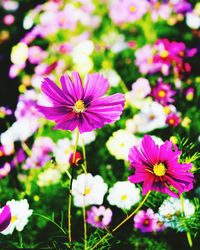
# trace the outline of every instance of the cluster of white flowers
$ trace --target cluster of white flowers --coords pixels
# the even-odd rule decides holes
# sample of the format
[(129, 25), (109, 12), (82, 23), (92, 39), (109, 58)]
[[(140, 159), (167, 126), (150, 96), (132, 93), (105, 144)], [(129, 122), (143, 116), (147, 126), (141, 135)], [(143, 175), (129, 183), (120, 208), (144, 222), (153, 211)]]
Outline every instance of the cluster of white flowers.
[[(98, 175), (93, 176), (90, 173), (86, 174), (82, 174), (78, 176), (76, 180), (73, 181), (72, 189), (72, 193), (74, 197), (74, 202), (75, 206), (79, 207), (91, 205), (101, 205), (103, 202), (104, 196), (106, 193), (108, 188), (107, 184), (103, 181), (102, 177)], [(140, 190), (133, 184), (128, 181), (123, 181), (117, 182), (114, 186), (110, 188), (109, 193), (107, 199), (110, 205), (114, 205), (122, 209), (128, 210), (140, 200)]]
[(9, 206), (11, 213), (11, 219), (10, 223), (7, 228), (3, 231), (1, 233), (5, 235), (12, 234), (15, 228), (18, 231), (22, 231), (27, 224), (28, 222), (28, 218), (32, 215), (33, 211), (34, 210), (29, 209), (29, 205), (27, 200), (26, 199), (18, 201), (17, 201), (13, 199), (13, 200), (7, 202), (8, 207)]
[[(181, 202), (181, 199), (177, 199), (172, 197), (170, 197), (166, 199), (159, 208), (159, 210), (158, 212), (160, 220), (163, 221), (166, 227), (177, 228), (177, 225), (181, 225), (180, 224), (179, 218), (181, 217), (184, 209), (184, 215), (187, 219), (195, 213), (195, 208), (194, 204), (187, 199), (183, 199), (183, 202)], [(181, 231), (181, 226), (180, 229)]]

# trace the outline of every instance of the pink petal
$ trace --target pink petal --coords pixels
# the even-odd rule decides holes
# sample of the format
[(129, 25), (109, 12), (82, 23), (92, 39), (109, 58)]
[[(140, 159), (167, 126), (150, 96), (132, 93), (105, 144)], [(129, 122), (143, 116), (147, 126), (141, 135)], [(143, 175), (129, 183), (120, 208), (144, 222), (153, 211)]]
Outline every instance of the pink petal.
[(93, 74), (89, 74), (87, 77), (86, 84), (84, 90), (84, 97), (89, 101), (93, 100), (94, 99), (98, 98), (104, 95), (108, 89), (109, 87), (109, 85), (108, 80), (101, 75), (97, 73)]

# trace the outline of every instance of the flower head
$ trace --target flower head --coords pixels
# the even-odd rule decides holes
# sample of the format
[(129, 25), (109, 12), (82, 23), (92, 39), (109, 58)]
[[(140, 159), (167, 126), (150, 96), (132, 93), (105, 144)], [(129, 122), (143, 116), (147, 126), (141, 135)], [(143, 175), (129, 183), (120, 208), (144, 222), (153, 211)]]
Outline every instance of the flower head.
[(0, 210), (0, 232), (6, 229), (10, 223), (11, 219), (11, 214), (10, 207), (7, 205), (5, 206), (1, 209)]
[(104, 206), (100, 206), (99, 208), (95, 206), (92, 206), (90, 210), (87, 211), (87, 223), (88, 223), (95, 227), (100, 228), (104, 228), (108, 226), (111, 221), (112, 217), (112, 213), (111, 209), (107, 208), (107, 210)]
[(114, 184), (114, 185), (109, 191), (108, 200), (111, 205), (115, 205), (120, 208), (123, 209), (129, 209), (134, 205), (140, 200), (140, 191), (139, 189), (135, 187), (135, 185), (127, 181), (122, 181)]
[(17, 231), (22, 231), (27, 223), (28, 223), (28, 219), (32, 214), (33, 210), (31, 210), (29, 209), (29, 205), (26, 199), (18, 201), (12, 200), (7, 202), (8, 207), (9, 206), (11, 213), (11, 219), (10, 223), (6, 229), (1, 232), (3, 235), (12, 234), (15, 228), (16, 228)]
[(102, 177), (98, 175), (94, 176), (93, 176), (89, 173), (85, 174), (82, 174), (78, 176), (76, 180), (73, 181), (72, 190), (72, 194), (74, 197), (74, 202), (75, 206), (79, 207), (96, 204), (97, 205), (102, 205), (104, 196), (107, 191), (107, 184), (103, 181)]
[(173, 103), (174, 101), (173, 96), (174, 96), (176, 92), (171, 89), (171, 85), (170, 84), (162, 83), (164, 82), (159, 82), (157, 86), (154, 87), (152, 91), (152, 95), (155, 99), (157, 101), (163, 105), (164, 106), (165, 106), (169, 103)]
[(142, 233), (151, 232), (153, 231), (155, 218), (153, 210), (149, 209), (147, 209), (147, 211), (142, 210), (140, 211), (139, 212), (139, 213), (135, 215), (134, 220), (134, 227), (140, 229)]
[(181, 121), (180, 116), (179, 118), (178, 114), (172, 112), (169, 114), (168, 115), (166, 118), (166, 122), (165, 120), (166, 124), (168, 124), (170, 126), (175, 127), (179, 125)]
[[(143, 195), (145, 195), (148, 191), (153, 190), (164, 193), (168, 194), (173, 197), (177, 197), (183, 192), (191, 190), (193, 187), (194, 175), (189, 171), (193, 165), (190, 163), (179, 163), (178, 158), (182, 152), (178, 151), (176, 144), (174, 146), (171, 141), (166, 141), (160, 146), (156, 145), (151, 136), (145, 135), (142, 141), (141, 145), (139, 149), (135, 147), (131, 148), (129, 154), (129, 160), (131, 164), (130, 168), (135, 168), (135, 174), (129, 177), (129, 181), (136, 183), (143, 182)], [(175, 190), (171, 190), (172, 186)]]
[(62, 89), (59, 88), (53, 81), (46, 77), (42, 85), (42, 90), (49, 98), (53, 105), (52, 107), (46, 107), (38, 105), (38, 109), (45, 115), (47, 119), (54, 120), (57, 124), (56, 129), (70, 130), (72, 131), (78, 127), (80, 133), (87, 132), (103, 127), (106, 123), (112, 123), (119, 119), (124, 107), (124, 102), (125, 102), (123, 94), (115, 94), (111, 96), (102, 97), (108, 89), (109, 85), (108, 81), (102, 75), (96, 74), (92, 74), (88, 75), (85, 87), (82, 86), (82, 82), (78, 73), (76, 72), (72, 72), (73, 82), (67, 74), (61, 77), (60, 82), (61, 80)]

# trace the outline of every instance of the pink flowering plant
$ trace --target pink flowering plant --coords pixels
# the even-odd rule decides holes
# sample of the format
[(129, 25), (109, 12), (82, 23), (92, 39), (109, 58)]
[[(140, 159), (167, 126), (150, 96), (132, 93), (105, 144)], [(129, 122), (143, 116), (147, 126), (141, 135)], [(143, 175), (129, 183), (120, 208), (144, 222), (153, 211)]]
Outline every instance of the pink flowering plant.
[(200, 94), (199, 51), (200, 6), (197, 1), (177, 0), (130, 0), (96, 1), (88, 0), (66, 1), (62, 0), (30, 1), (2, 0), (0, 4), (2, 19), (0, 26), (0, 56), (2, 81), (0, 95), (0, 180), (1, 184), (0, 221), (0, 249), (36, 248), (71, 249), (184, 249), (199, 249), (200, 190), (199, 173), (200, 120), (199, 103)]

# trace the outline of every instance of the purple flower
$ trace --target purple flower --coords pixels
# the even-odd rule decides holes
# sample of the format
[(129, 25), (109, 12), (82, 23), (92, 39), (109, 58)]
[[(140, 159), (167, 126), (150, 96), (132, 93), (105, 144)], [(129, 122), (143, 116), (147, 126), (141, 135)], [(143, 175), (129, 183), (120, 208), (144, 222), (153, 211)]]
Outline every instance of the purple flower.
[(164, 82), (159, 82), (157, 86), (154, 87), (152, 91), (152, 95), (155, 99), (156, 101), (160, 103), (164, 106), (165, 106), (170, 103), (173, 103), (175, 100), (174, 101), (173, 97), (176, 93), (176, 91), (174, 91), (171, 89), (171, 85), (170, 84), (162, 83)]
[(134, 218), (134, 227), (140, 229), (140, 230), (142, 233), (151, 232), (159, 232), (163, 230), (164, 228), (164, 224), (159, 221), (158, 218), (157, 214), (154, 213), (152, 209), (148, 208), (147, 211), (142, 210), (137, 213)]
[(169, 126), (175, 127), (179, 125), (181, 121), (180, 117), (175, 113), (171, 113), (167, 116), (166, 120), (166, 124), (171, 125)]
[[(139, 0), (141, 1), (135, 0), (116, 0), (118, 1), (114, 1), (110, 8), (110, 16), (114, 23), (117, 24), (122, 24), (128, 22), (133, 22), (139, 19), (145, 14), (147, 10), (148, 2), (145, 0)], [(120, 16), (119, 14), (120, 12)]]
[(139, 213), (134, 216), (134, 227), (140, 229), (142, 233), (151, 232), (153, 232), (155, 225), (156, 220), (155, 215), (152, 209), (147, 209), (147, 211), (142, 210), (138, 212)]
[(119, 93), (109, 96), (103, 96), (109, 88), (108, 80), (99, 74), (92, 74), (88, 75), (85, 87), (82, 86), (82, 82), (78, 73), (76, 72), (72, 72), (73, 82), (67, 74), (61, 77), (60, 82), (61, 80), (62, 89), (59, 88), (53, 81), (48, 78), (45, 78), (42, 85), (42, 90), (45, 95), (49, 98), (53, 106), (51, 107), (38, 106), (39, 111), (43, 113), (47, 119), (54, 120), (57, 124), (55, 129), (71, 130), (72, 131), (78, 127), (80, 133), (87, 132), (103, 127), (106, 123), (112, 123), (119, 119), (124, 107), (124, 101), (125, 103), (124, 95)]
[(104, 228), (108, 226), (111, 221), (112, 217), (112, 213), (111, 209), (107, 208), (107, 210), (104, 206), (100, 206), (99, 208), (95, 206), (92, 206), (90, 210), (87, 211), (87, 223), (88, 223), (95, 227), (100, 228)]
[(0, 210), (0, 232), (6, 229), (10, 223), (11, 219), (11, 214), (10, 207), (7, 205), (5, 206), (1, 209)]
[[(194, 175), (188, 171), (192, 168), (192, 163), (179, 163), (178, 159), (181, 153), (178, 149), (176, 145), (173, 145), (171, 141), (166, 141), (160, 146), (156, 145), (151, 136), (145, 135), (143, 139), (139, 150), (137, 147), (131, 148), (129, 154), (130, 167), (135, 169), (134, 175), (130, 176), (129, 179), (130, 182), (137, 183), (143, 182), (142, 190), (144, 196), (148, 191), (152, 190), (160, 192), (165, 193), (173, 197), (177, 197), (183, 192), (191, 190), (193, 187)], [(172, 186), (176, 192), (175, 192), (170, 189)]]

